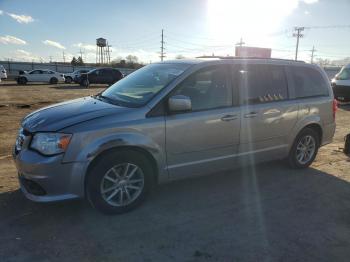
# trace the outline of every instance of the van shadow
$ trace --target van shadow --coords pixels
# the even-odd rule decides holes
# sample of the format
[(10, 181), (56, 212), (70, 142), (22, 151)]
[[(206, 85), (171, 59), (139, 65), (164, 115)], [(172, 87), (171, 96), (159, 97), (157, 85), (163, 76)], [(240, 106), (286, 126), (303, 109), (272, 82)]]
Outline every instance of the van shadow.
[[(24, 199), (19, 191), (0, 194), (0, 229), (2, 233), (0, 253), (26, 252), (26, 259), (41, 255), (40, 250), (46, 250), (48, 259), (59, 251), (66, 256), (74, 255), (74, 259), (85, 260), (92, 257), (96, 259), (136, 259), (141, 251), (144, 257), (156, 261), (171, 255), (175, 260), (256, 261), (344, 261), (349, 257), (350, 233), (350, 184), (346, 181), (316, 169), (292, 170), (277, 162), (239, 169), (224, 173), (178, 181), (158, 187), (143, 205), (131, 212), (117, 216), (105, 216), (92, 209), (83, 201), (73, 201), (49, 204), (37, 204)], [(2, 241), (18, 235), (24, 239), (18, 244)], [(25, 246), (28, 250), (20, 249)]]

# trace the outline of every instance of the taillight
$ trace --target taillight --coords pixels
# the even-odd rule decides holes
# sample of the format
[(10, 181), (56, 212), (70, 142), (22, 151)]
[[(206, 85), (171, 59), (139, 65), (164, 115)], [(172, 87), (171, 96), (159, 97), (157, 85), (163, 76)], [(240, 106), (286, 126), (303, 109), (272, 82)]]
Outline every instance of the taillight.
[(333, 118), (335, 118), (336, 112), (338, 108), (338, 103), (336, 99), (334, 99), (333, 102), (332, 111), (333, 109)]

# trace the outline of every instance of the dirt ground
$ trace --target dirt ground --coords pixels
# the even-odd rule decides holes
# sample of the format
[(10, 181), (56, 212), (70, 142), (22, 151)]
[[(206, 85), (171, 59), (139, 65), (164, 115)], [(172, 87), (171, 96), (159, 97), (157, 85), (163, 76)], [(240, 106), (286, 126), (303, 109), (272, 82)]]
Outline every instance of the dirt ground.
[(350, 132), (350, 105), (342, 105), (337, 113), (337, 128), (334, 142), (320, 149), (318, 156), (311, 168), (296, 171), (288, 168), (283, 162), (274, 162), (213, 175), (180, 181), (161, 186), (149, 196), (148, 200), (137, 210), (120, 216), (105, 216), (90, 208), (85, 201), (73, 201), (45, 204), (34, 203), (24, 198), (18, 188), (17, 175), (11, 156), (11, 148), (14, 143), (20, 120), (28, 113), (41, 107), (66, 100), (98, 93), (103, 90), (105, 86), (95, 86), (87, 89), (74, 85), (34, 85), (18, 86), (13, 82), (1, 82), (0, 88), (0, 261), (349, 261), (350, 252), (350, 160), (342, 152), (344, 135)]

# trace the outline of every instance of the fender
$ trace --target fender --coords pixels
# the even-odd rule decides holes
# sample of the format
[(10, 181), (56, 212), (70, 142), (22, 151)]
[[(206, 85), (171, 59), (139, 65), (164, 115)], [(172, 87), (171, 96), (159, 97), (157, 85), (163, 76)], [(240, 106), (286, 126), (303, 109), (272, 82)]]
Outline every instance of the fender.
[(321, 119), (320, 116), (316, 115), (308, 115), (299, 120), (298, 121), (293, 128), (289, 134), (287, 140), (288, 138), (288, 152), (292, 146), (294, 141), (296, 137), (303, 128), (311, 124), (316, 124), (322, 129)]
[[(110, 133), (105, 135), (91, 140), (87, 139), (88, 142), (82, 147), (76, 147), (79, 148), (83, 148), (79, 152), (67, 151), (63, 160), (63, 162), (86, 162), (86, 167), (98, 156), (102, 153), (108, 150), (112, 149), (116, 149), (119, 147), (132, 147), (142, 149), (148, 152), (154, 158), (157, 165), (158, 171), (158, 182), (162, 182), (168, 180), (168, 173), (166, 167), (166, 155), (164, 151), (164, 147), (162, 145), (151, 139), (151, 137), (144, 135), (135, 131), (133, 132), (128, 131), (124, 132)], [(83, 143), (84, 137), (80, 138), (82, 139), (77, 139)]]

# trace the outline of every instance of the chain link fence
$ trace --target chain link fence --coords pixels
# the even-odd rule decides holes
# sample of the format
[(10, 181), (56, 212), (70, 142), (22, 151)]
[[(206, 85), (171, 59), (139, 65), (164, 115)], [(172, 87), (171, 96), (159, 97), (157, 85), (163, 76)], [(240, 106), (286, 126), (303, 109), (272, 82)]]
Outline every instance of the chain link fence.
[[(102, 66), (91, 64), (87, 64), (83, 66), (72, 66), (71, 64), (54, 62), (50, 63), (27, 62), (21, 62), (6, 60), (8, 61), (0, 61), (0, 65), (3, 65), (7, 72), (8, 78), (11, 79), (19, 75), (19, 71), (30, 71), (36, 69), (46, 69), (51, 70), (62, 73), (70, 73), (80, 69), (92, 69), (100, 67), (105, 67), (107, 66)], [(117, 68), (123, 75), (128, 75), (136, 69), (122, 68)]]

